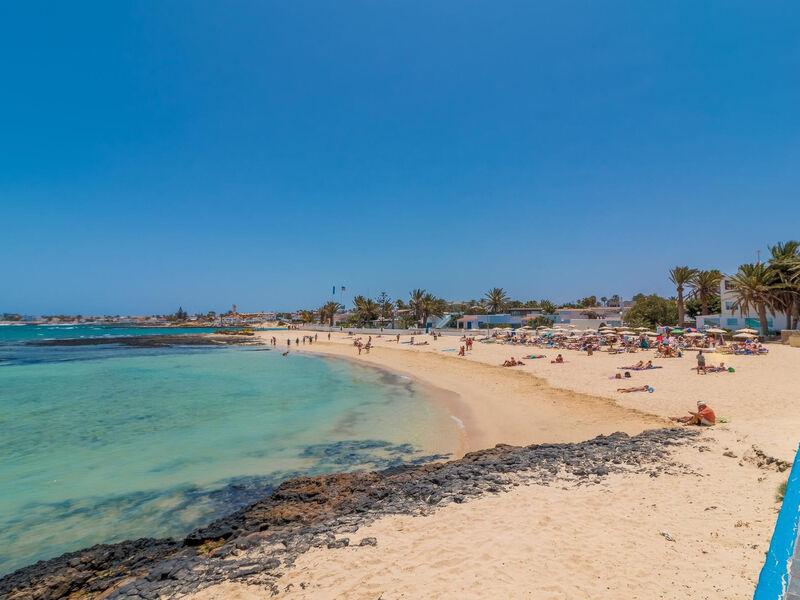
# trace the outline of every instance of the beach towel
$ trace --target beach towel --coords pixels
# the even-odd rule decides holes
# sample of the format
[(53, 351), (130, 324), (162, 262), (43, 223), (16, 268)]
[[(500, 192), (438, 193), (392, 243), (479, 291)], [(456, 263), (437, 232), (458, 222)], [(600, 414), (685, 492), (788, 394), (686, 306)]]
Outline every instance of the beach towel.
[(530, 356), (525, 356), (522, 358), (527, 359), (531, 359), (546, 358), (546, 355), (528, 355)]
[(566, 364), (570, 361), (566, 361), (558, 362), (552, 359), (551, 364)]

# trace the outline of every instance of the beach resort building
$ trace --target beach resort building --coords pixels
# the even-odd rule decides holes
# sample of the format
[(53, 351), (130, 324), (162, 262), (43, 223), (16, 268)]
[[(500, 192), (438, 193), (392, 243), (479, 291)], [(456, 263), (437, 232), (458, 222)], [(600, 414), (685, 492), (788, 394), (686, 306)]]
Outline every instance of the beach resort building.
[(519, 316), (513, 316), (510, 314), (495, 314), (493, 315), (465, 315), (457, 320), (456, 325), (458, 329), (472, 330), (484, 328), (501, 327), (511, 326), (516, 327), (523, 325), (523, 317)]
[[(746, 328), (760, 329), (760, 319), (754, 310), (744, 313), (735, 308), (736, 297), (733, 292), (733, 286), (730, 279), (726, 277), (720, 282), (720, 314), (708, 315), (699, 315), (695, 318), (698, 329), (707, 327), (716, 326), (731, 330)], [(767, 324), (769, 331), (779, 331), (787, 328), (786, 316), (782, 313), (773, 313), (767, 310)]]
[(555, 319), (554, 324), (559, 324), (570, 325), (577, 329), (595, 329), (601, 324), (613, 326), (621, 326), (623, 323), (623, 316), (626, 309), (623, 307), (586, 307), (582, 308), (564, 308), (556, 310)]

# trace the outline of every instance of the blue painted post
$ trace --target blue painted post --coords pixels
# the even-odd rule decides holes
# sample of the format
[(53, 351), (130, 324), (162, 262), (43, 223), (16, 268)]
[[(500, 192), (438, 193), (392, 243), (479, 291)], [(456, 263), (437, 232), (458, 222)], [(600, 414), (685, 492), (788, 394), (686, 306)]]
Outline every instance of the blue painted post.
[(799, 447), (788, 480), (786, 491), (773, 534), (772, 538), (754, 595), (754, 600), (783, 600), (789, 581), (791, 562), (794, 554), (798, 531), (798, 522), (800, 518), (800, 454)]

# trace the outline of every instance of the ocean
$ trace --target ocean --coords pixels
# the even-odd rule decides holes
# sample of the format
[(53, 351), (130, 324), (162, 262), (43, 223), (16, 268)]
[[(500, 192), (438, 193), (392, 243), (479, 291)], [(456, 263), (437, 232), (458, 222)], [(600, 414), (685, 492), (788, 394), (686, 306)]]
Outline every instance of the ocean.
[(433, 391), (399, 375), (341, 360), (292, 353), (285, 357), (267, 347), (191, 347), (147, 348), (107, 345), (30, 347), (26, 341), (83, 337), (199, 332), (174, 330), (104, 328), (96, 326), (60, 327), (0, 326), (0, 527), (5, 537), (0, 549), (0, 575), (35, 561), (92, 545), (142, 537), (179, 536), (268, 494), (280, 482), (291, 477), (361, 469), (379, 469), (403, 463), (418, 463), (440, 458), (458, 449), (459, 432)]

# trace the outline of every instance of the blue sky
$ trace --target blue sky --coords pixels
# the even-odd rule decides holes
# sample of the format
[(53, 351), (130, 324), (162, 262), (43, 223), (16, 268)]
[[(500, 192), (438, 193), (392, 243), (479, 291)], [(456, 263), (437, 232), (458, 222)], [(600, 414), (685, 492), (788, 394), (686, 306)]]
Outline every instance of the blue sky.
[(142, 313), (223, 310), (235, 301), (241, 310), (312, 308), (330, 298), (331, 285), (346, 285), (348, 294), (405, 296), (416, 286), (455, 300), (478, 297), (490, 287), (503, 286), (515, 297), (566, 300), (593, 294), (671, 293), (665, 270), (677, 263), (729, 271), (778, 240), (800, 237), (800, 4), (789, 2), (573, 2), (157, 2), (5, 3), (0, 9), (0, 115), (1, 312)]

